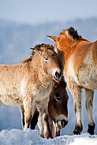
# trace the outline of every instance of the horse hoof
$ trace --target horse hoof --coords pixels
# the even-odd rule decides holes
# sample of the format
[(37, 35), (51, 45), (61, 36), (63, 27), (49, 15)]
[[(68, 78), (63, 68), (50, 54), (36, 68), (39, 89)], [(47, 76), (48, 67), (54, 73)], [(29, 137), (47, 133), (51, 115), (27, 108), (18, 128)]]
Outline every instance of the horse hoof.
[(82, 126), (76, 126), (73, 132), (73, 134), (80, 134), (83, 128)]
[(46, 136), (43, 138), (52, 139), (54, 138), (51, 136)]
[(43, 134), (40, 134), (40, 137), (45, 138)]
[(44, 136), (44, 138), (51, 139), (53, 139), (52, 135), (49, 133), (45, 133)]
[(87, 131), (90, 135), (94, 135), (95, 123), (92, 125), (88, 125), (88, 131)]

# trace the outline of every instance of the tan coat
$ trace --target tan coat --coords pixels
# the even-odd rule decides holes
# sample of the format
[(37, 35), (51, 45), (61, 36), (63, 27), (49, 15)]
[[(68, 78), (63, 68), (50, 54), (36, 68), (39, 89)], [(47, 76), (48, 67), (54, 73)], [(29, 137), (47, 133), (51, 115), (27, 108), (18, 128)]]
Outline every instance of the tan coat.
[(89, 42), (89, 41), (84, 39), (80, 36), (78, 35), (77, 30), (76, 32), (73, 27), (70, 28), (61, 32), (59, 37), (53, 36), (47, 36), (56, 42), (55, 43), (54, 48), (56, 52), (61, 51), (64, 53), (64, 57), (63, 61), (65, 61), (64, 68), (63, 72), (64, 72), (66, 83), (67, 81), (67, 85), (73, 97), (75, 110), (76, 120), (76, 125), (75, 129), (73, 133), (78, 134), (82, 131), (83, 126), (82, 126), (81, 107), (81, 89), (84, 88), (85, 90), (86, 103), (85, 101), (87, 111), (88, 113), (88, 131), (90, 134), (94, 134), (95, 122), (94, 124), (93, 115), (93, 98), (94, 90), (97, 90), (97, 41), (93, 42)]
[[(52, 90), (52, 78), (54, 77), (57, 79), (59, 79), (57, 75), (56, 77), (56, 73), (60, 74), (60, 70), (57, 61), (57, 56), (53, 49), (49, 44), (48, 48), (47, 45), (42, 45), (44, 44), (37, 46), (32, 50), (34, 50), (34, 54), (29, 58), (25, 61), (25, 60), (20, 63), (16, 65), (0, 65), (0, 104), (5, 103), (3, 104), (12, 105), (18, 105), (22, 107), (22, 110), (25, 114), (25, 125), (24, 129), (27, 129), (29, 126), (29, 122), (32, 115), (33, 114), (36, 107), (41, 110), (44, 110), (45, 107), (44, 104), (47, 105), (47, 104), (51, 90)], [(33, 108), (33, 112), (32, 110)]]

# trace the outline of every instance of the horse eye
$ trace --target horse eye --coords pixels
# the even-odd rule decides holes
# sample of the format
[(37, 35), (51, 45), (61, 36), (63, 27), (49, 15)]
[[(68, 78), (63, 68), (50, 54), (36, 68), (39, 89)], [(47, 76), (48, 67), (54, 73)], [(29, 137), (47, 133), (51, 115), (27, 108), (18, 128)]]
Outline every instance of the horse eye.
[(45, 57), (45, 60), (48, 61), (48, 57)]

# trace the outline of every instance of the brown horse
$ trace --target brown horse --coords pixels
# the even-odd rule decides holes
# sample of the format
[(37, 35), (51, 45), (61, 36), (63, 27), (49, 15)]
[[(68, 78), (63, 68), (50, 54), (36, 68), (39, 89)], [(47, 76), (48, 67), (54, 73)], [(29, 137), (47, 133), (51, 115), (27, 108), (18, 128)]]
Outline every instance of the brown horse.
[[(61, 135), (60, 134), (60, 130), (66, 126), (68, 122), (68, 111), (67, 107), (68, 99), (69, 98), (67, 94), (66, 88), (66, 84), (63, 78), (62, 80), (58, 82), (54, 82), (54, 86), (52, 92), (51, 92), (49, 101), (48, 106), (48, 113), (49, 119), (50, 129), (53, 136), (57, 136)], [(55, 130), (55, 135), (54, 134), (53, 130), (54, 130), (53, 124), (54, 122)]]
[(54, 46), (55, 50), (58, 53), (60, 51), (64, 53), (64, 57), (63, 61), (65, 61), (64, 70), (65, 79), (67, 83), (67, 85), (73, 97), (74, 103), (76, 120), (76, 124), (75, 129), (73, 133), (76, 134), (80, 134), (83, 128), (82, 121), (81, 113), (82, 107), (82, 98), (81, 89), (84, 88), (85, 90), (85, 94), (86, 102), (85, 100), (86, 107), (88, 114), (88, 131), (90, 134), (94, 134), (95, 124), (93, 118), (93, 102), (94, 90), (96, 90), (97, 88), (97, 41), (93, 42), (90, 42), (87, 40), (78, 35), (77, 31), (73, 30), (75, 29), (71, 27), (70, 28), (61, 32), (59, 37), (53, 36), (47, 36), (56, 42)]
[[(43, 127), (44, 136), (41, 137), (51, 138), (55, 138), (53, 137), (58, 136), (60, 135), (60, 130), (66, 126), (68, 122), (68, 111), (67, 107), (68, 99), (69, 98), (66, 91), (66, 83), (62, 77), (61, 81), (56, 82), (55, 80), (53, 83), (53, 87), (52, 92), (51, 92), (49, 101), (48, 106), (48, 114), (43, 118), (45, 123)], [(38, 121), (38, 125), (39, 123), (38, 119), (39, 115), (39, 111), (38, 113), (37, 109), (33, 117), (32, 118), (30, 127), (31, 129), (35, 129), (35, 127)], [(54, 122), (54, 126), (53, 124)]]
[(27, 59), (16, 65), (0, 65), (0, 104), (5, 103), (3, 104), (12, 105), (16, 105), (20, 106), (23, 116), (25, 116), (25, 120), (24, 121), (25, 123), (24, 130), (28, 128), (30, 123), (32, 114), (34, 114), (36, 107), (41, 113), (41, 118), (45, 111), (48, 103), (49, 96), (51, 92), (52, 88), (52, 80), (53, 78), (58, 79), (60, 78), (60, 70), (58, 62), (57, 55), (53, 49), (53, 46), (52, 46), (45, 44), (34, 46), (32, 56)]

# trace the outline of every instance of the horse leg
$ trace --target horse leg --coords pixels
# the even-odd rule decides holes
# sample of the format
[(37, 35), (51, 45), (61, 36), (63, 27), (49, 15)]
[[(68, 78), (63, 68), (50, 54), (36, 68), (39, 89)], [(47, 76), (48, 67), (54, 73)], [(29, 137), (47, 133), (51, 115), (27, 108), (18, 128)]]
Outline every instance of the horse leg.
[(55, 128), (54, 130), (55, 125), (54, 121), (51, 119), (49, 115), (48, 114), (49, 127), (51, 135), (51, 138), (54, 138), (55, 136)]
[(53, 136), (52, 136), (50, 128), (48, 119), (48, 115), (45, 113), (40, 112), (39, 114), (38, 121), (38, 126), (40, 130), (40, 136), (44, 138), (53, 138)]
[(60, 136), (60, 129), (56, 128), (56, 136), (55, 134), (56, 138), (58, 136)]
[(55, 130), (53, 128), (54, 131), (53, 132), (55, 133), (55, 137), (60, 136), (60, 129), (58, 127), (57, 123), (53, 121), (54, 126)]
[(42, 114), (43, 113), (39, 112), (38, 122), (38, 126), (40, 131), (40, 136), (44, 138), (44, 127)]
[(93, 118), (93, 101), (94, 95), (94, 91), (86, 89), (85, 90), (85, 103), (88, 114), (88, 131), (86, 131), (92, 135), (94, 134), (95, 124)]
[(0, 108), (2, 106), (2, 102), (0, 100)]
[(58, 136), (60, 136), (60, 130), (56, 125), (55, 123), (55, 134), (56, 138)]
[(39, 114), (40, 113), (36, 110), (31, 120), (30, 129), (33, 129), (31, 130), (35, 129), (35, 127), (38, 121)]
[(25, 123), (24, 119), (25, 121), (24, 114), (24, 109), (23, 105), (21, 105), (19, 106), (21, 114), (22, 123), (23, 129), (25, 125)]
[(44, 137), (47, 138), (53, 138), (50, 128), (49, 119), (48, 121), (49, 117), (48, 119), (48, 114), (44, 113), (43, 116), (44, 128)]
[(25, 113), (25, 124), (24, 129), (25, 131), (28, 127), (29, 128), (30, 123), (31, 124), (32, 110), (32, 102), (30, 97), (28, 101), (28, 97), (27, 99), (24, 99), (23, 101)]
[(82, 123), (82, 118), (81, 114), (82, 108), (82, 92), (80, 87), (76, 86), (71, 84), (69, 88), (71, 93), (73, 97), (75, 111), (76, 123), (75, 129), (74, 129), (73, 133), (76, 134), (80, 134), (83, 128)]

